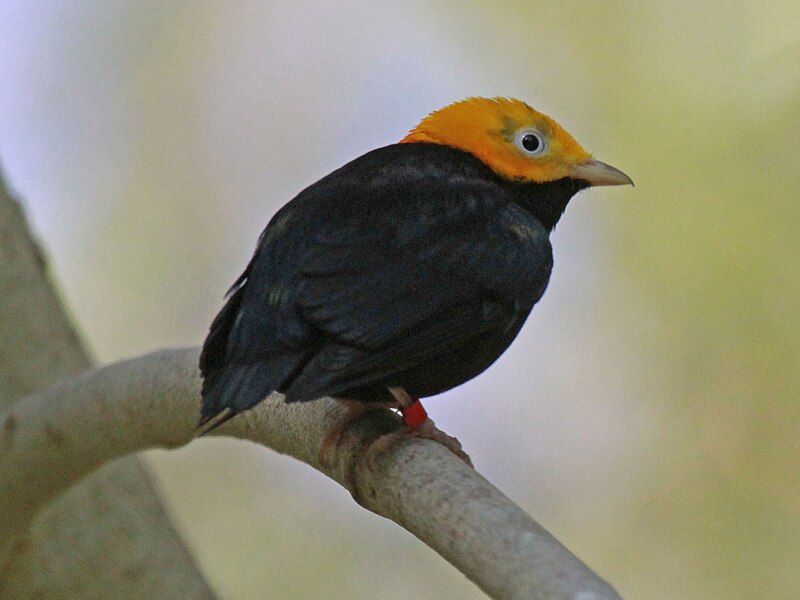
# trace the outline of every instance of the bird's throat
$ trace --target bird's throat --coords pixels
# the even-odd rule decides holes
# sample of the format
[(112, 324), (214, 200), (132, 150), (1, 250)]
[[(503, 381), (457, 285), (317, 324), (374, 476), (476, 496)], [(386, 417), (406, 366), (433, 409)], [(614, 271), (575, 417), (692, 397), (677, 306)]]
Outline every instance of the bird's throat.
[(512, 183), (512, 191), (516, 202), (535, 216), (544, 226), (548, 231), (552, 230), (558, 222), (572, 197), (579, 191), (590, 186), (587, 182), (570, 178), (563, 178), (551, 182), (541, 183)]

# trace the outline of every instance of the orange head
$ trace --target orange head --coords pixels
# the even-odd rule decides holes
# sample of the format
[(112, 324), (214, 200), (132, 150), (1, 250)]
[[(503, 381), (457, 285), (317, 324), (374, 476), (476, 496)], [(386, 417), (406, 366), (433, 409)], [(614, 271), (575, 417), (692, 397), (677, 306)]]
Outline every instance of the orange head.
[(469, 98), (449, 105), (428, 115), (400, 142), (405, 143), (422, 142), (443, 144), (471, 153), (504, 178), (518, 181), (544, 183), (567, 177), (584, 180), (593, 185), (616, 185), (633, 183), (624, 173), (593, 159), (575, 140), (572, 136), (551, 118), (535, 110), (519, 99), (497, 98)]

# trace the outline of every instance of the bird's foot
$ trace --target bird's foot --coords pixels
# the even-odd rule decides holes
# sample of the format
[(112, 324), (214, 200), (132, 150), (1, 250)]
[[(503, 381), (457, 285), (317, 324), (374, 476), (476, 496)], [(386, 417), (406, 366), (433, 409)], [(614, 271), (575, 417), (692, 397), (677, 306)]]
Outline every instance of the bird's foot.
[(424, 423), (415, 429), (408, 427), (382, 435), (366, 448), (367, 461), (374, 471), (377, 466), (377, 460), (387, 452), (396, 444), (411, 437), (416, 437), (433, 440), (444, 446), (469, 466), (474, 468), (471, 458), (463, 449), (459, 441), (436, 427), (433, 421), (428, 418)]
[(418, 398), (412, 398), (410, 402), (401, 402), (400, 409), (405, 427), (401, 430), (390, 432), (379, 437), (367, 448), (366, 453), (368, 462), (373, 469), (376, 467), (375, 460), (386, 452), (395, 444), (409, 437), (416, 437), (433, 440), (444, 446), (469, 466), (474, 468), (470, 457), (463, 449), (459, 441), (436, 427), (435, 423), (428, 417)]
[(337, 399), (338, 402), (346, 407), (346, 411), (340, 421), (333, 426), (327, 434), (322, 444), (320, 452), (320, 462), (325, 467), (331, 467), (334, 463), (335, 454), (342, 442), (348, 429), (366, 413), (373, 410), (390, 408), (393, 405), (386, 403), (366, 403), (353, 400)]
[(457, 438), (451, 436), (439, 429), (431, 419), (427, 418), (423, 424), (409, 433), (414, 436), (439, 442), (469, 466), (475, 468), (469, 455), (463, 449), (461, 444)]

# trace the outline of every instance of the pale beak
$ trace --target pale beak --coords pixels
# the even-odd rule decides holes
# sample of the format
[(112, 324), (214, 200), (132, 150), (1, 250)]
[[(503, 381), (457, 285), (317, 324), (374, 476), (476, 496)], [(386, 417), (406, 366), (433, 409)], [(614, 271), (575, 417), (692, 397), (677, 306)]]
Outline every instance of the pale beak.
[(591, 160), (584, 163), (575, 165), (570, 170), (570, 177), (588, 182), (592, 186), (634, 185), (632, 180), (623, 172), (607, 164), (595, 160)]

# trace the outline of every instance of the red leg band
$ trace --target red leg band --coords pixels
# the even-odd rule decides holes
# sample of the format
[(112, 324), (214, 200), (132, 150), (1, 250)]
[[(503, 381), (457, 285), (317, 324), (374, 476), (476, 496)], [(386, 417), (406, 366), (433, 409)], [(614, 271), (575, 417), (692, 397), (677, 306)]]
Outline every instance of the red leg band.
[(426, 421), (428, 417), (426, 412), (419, 399), (417, 398), (412, 404), (406, 407), (401, 407), (402, 419), (404, 424), (411, 429), (417, 429)]

